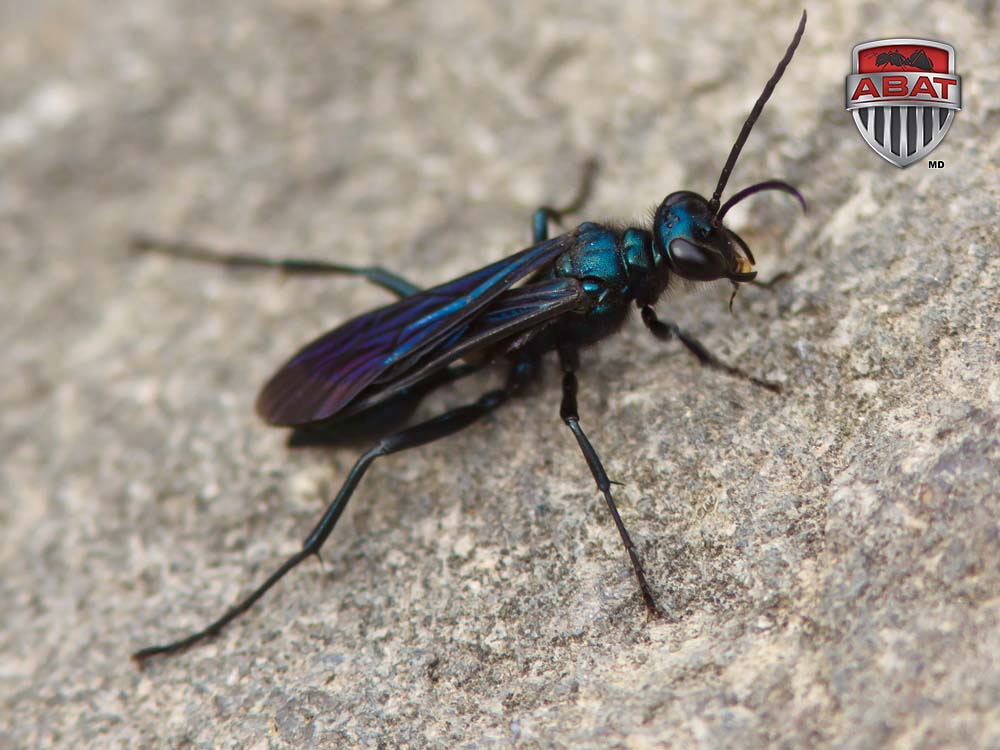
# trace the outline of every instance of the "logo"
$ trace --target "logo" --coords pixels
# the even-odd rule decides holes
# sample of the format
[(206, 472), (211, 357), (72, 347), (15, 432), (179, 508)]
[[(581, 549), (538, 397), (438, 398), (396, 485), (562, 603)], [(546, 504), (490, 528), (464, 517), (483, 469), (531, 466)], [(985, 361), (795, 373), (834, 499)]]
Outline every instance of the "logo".
[(846, 103), (863, 138), (879, 155), (896, 166), (903, 168), (931, 153), (943, 139), (951, 126), (956, 112), (961, 109), (961, 78), (955, 74), (955, 49), (950, 45), (928, 40), (898, 38), (874, 41), (856, 45), (852, 53), (852, 73), (846, 80)]

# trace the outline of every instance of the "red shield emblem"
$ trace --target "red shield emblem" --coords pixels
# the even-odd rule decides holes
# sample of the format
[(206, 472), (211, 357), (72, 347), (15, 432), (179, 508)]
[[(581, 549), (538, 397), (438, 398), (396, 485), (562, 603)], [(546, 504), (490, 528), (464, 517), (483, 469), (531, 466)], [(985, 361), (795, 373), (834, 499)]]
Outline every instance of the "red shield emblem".
[(915, 39), (886, 39), (860, 44), (854, 47), (852, 55), (852, 74), (847, 77), (846, 103), (862, 136), (879, 155), (898, 167), (905, 167), (931, 153), (942, 140), (950, 128), (957, 110), (961, 109), (960, 77), (955, 74), (955, 51), (952, 46), (935, 41)]

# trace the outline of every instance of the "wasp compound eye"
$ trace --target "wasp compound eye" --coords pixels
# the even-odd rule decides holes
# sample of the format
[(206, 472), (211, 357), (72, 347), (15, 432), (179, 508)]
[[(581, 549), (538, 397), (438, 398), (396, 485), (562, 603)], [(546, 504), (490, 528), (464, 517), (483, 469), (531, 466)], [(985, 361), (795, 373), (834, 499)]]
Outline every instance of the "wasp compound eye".
[(695, 281), (710, 281), (726, 276), (729, 270), (725, 261), (721, 254), (711, 247), (694, 243), (687, 239), (679, 237), (671, 240), (668, 246), (668, 254), (671, 265), (677, 274), (687, 279)]

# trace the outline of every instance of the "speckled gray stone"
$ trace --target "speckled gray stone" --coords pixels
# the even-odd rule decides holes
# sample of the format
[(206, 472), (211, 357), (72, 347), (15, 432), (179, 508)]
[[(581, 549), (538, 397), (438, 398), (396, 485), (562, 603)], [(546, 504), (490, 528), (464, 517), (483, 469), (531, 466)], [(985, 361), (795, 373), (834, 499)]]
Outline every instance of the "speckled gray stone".
[[(130, 651), (205, 624), (296, 549), (356, 456), (352, 449), (291, 451), (252, 414), (255, 389), (299, 343), (388, 297), (351, 279), (290, 279), (128, 255), (124, 238), (138, 228), (267, 251), (385, 265), (431, 285), (523, 247), (533, 207), (571, 195), (583, 159), (596, 154), (604, 166), (585, 218), (641, 218), (672, 189), (710, 191), (741, 122), (793, 32), (799, 5), (734, 2), (726, 12), (688, 2), (471, 4), (424, 2), (32, 0), (0, 10), (0, 331), (5, 376), (0, 391), (0, 748), (396, 748), (1000, 748), (1000, 322), (1000, 175), (1000, 16), (992, 3), (845, 2), (813, 8), (803, 45), (747, 146), (730, 187), (779, 175), (798, 185), (811, 201), (808, 215), (777, 193), (741, 205), (730, 218), (755, 251), (762, 277), (797, 271), (773, 292), (745, 288), (729, 316), (725, 285), (674, 291), (659, 307), (727, 360), (786, 385), (780, 397), (699, 366), (677, 347), (657, 343), (637, 324), (583, 356), (581, 415), (608, 468), (667, 619), (648, 622), (618, 538), (559, 414), (554, 367), (536, 392), (457, 438), (389, 459), (372, 470), (317, 563), (308, 563), (213, 643), (137, 672)], [(934, 37), (956, 45), (965, 106), (936, 155), (945, 169), (894, 169), (864, 145), (842, 103), (852, 45), (891, 35)], [(428, 401), (427, 412), (474, 394), (476, 383)]]

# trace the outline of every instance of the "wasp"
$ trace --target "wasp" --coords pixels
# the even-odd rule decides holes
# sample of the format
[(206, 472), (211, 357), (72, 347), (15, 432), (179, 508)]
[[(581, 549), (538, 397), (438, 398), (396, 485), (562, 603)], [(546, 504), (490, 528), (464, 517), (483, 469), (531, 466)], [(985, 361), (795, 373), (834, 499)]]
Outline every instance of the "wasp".
[[(549, 225), (580, 206), (585, 199), (594, 169), (588, 169), (578, 198), (562, 209), (538, 208), (532, 219), (534, 243), (521, 251), (441, 285), (424, 290), (386, 269), (213, 251), (201, 245), (136, 236), (135, 248), (232, 266), (276, 268), (293, 273), (328, 273), (363, 277), (396, 295), (396, 302), (362, 314), (309, 342), (290, 358), (263, 387), (256, 404), (258, 413), (271, 425), (291, 428), (292, 445), (325, 444), (368, 434), (374, 444), (360, 456), (298, 552), (286, 559), (264, 582), (208, 626), (176, 641), (141, 649), (132, 656), (139, 664), (154, 656), (178, 652), (215, 635), (251, 607), (284, 576), (323, 547), (367, 471), (377, 459), (448, 437), (483, 419), (522, 392), (538, 375), (543, 356), (554, 351), (562, 371), (561, 419), (571, 433), (608, 508), (634, 572), (645, 608), (652, 616), (660, 613), (634, 543), (617, 509), (610, 480), (599, 455), (582, 426), (577, 404), (579, 351), (619, 330), (634, 304), (651, 334), (665, 342), (676, 338), (703, 363), (774, 390), (776, 386), (722, 362), (672, 322), (659, 320), (653, 306), (675, 279), (702, 282), (727, 279), (734, 287), (756, 280), (755, 259), (746, 242), (724, 223), (728, 210), (745, 199), (768, 189), (786, 192), (806, 206), (798, 189), (781, 180), (765, 180), (740, 190), (723, 202), (722, 196), (742, 148), (800, 42), (807, 19), (804, 11), (792, 40), (743, 125), (710, 198), (688, 190), (669, 193), (657, 208), (651, 227), (615, 227), (588, 221), (556, 237), (549, 237)], [(471, 402), (414, 424), (411, 419), (418, 402), (433, 390), (478, 371), (495, 362), (506, 366), (505, 382)]]

